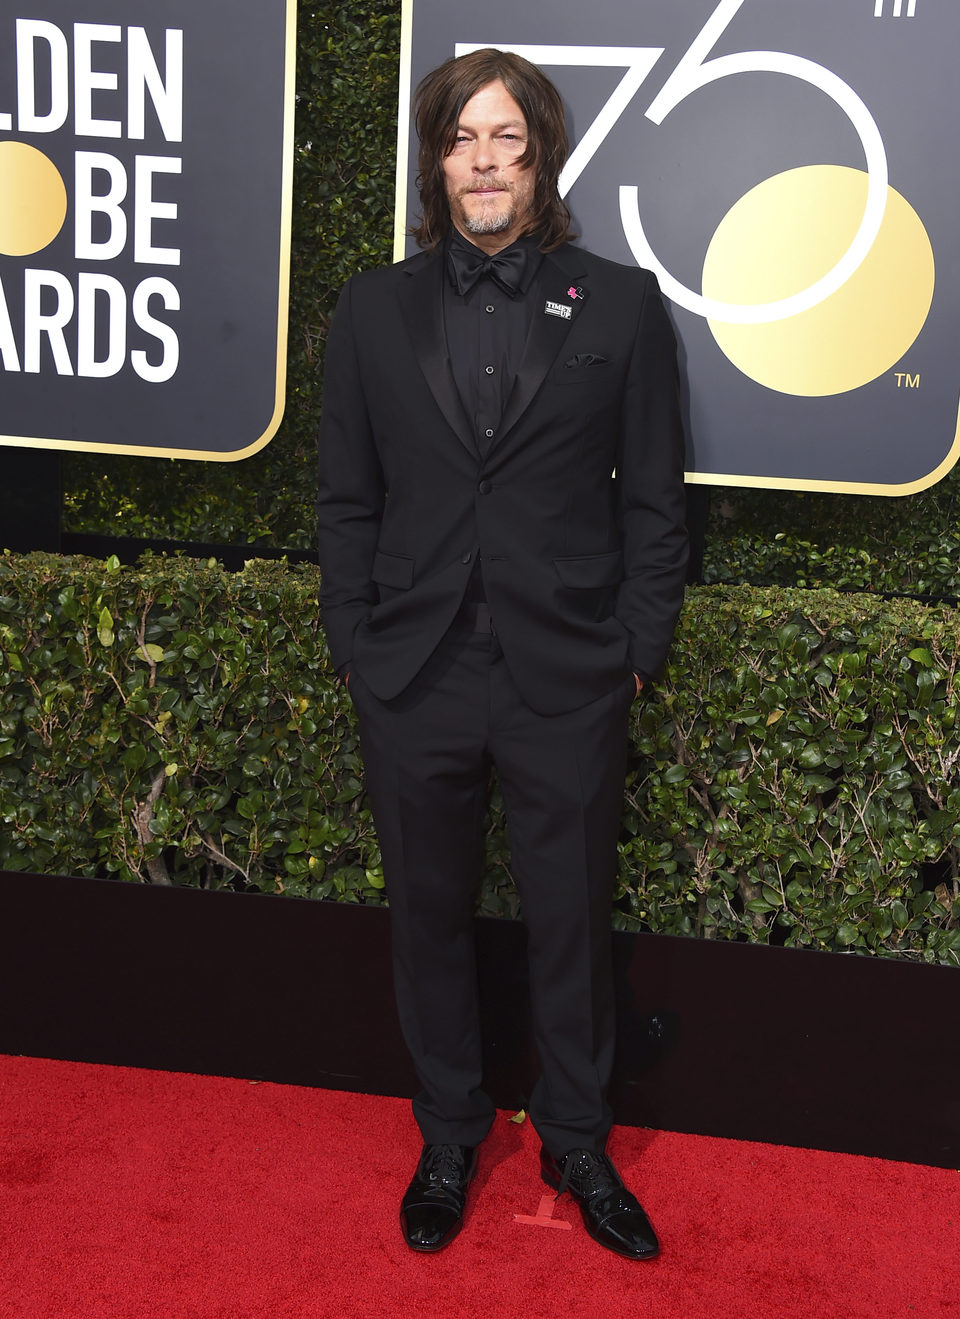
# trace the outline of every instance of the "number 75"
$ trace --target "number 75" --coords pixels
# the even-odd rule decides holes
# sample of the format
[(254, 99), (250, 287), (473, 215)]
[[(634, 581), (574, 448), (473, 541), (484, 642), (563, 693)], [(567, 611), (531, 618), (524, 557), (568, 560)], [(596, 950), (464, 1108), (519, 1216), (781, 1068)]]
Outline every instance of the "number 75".
[[(655, 272), (667, 298), (699, 316), (734, 324), (765, 324), (799, 314), (819, 304), (841, 287), (858, 268), (874, 244), (884, 218), (888, 187), (888, 172), (885, 148), (878, 127), (863, 101), (841, 78), (823, 66), (799, 56), (773, 51), (752, 51), (708, 58), (715, 45), (742, 7), (746, 0), (721, 0), (644, 114), (657, 126), (691, 94), (720, 79), (744, 73), (772, 72), (803, 80), (826, 94), (844, 112), (859, 137), (865, 157), (868, 185), (863, 217), (850, 246), (832, 269), (809, 287), (791, 296), (762, 304), (744, 305), (707, 298), (680, 283), (655, 255), (644, 230), (639, 211), (639, 191), (636, 185), (619, 186), (620, 213), (625, 235), (638, 264)], [(625, 74), (570, 155), (559, 179), (561, 197), (567, 194), (639, 90), (666, 48), (660, 47), (617, 47), (488, 43), (520, 55), (539, 65), (627, 68)], [(456, 55), (482, 48), (484, 43), (457, 43)]]

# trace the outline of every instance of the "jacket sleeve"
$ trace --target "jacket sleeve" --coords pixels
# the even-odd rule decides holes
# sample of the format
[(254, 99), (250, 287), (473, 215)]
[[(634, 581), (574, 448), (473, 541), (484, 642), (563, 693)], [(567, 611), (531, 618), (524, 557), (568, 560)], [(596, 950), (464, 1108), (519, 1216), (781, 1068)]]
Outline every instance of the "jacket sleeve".
[(320, 598), (323, 622), (334, 667), (341, 671), (350, 663), (354, 633), (378, 598), (371, 575), (385, 498), (383, 474), (373, 439), (356, 346), (352, 280), (343, 289), (328, 332), (325, 361), (322, 417), (319, 438), (319, 478), (317, 504), (319, 558), (322, 576)]
[(680, 406), (676, 341), (654, 276), (648, 274), (623, 402), (617, 464), (618, 507), (624, 556), (624, 577), (618, 592), (616, 614), (630, 635), (631, 667), (643, 677), (656, 678), (661, 673), (683, 600), (688, 556), (684, 475), (684, 437)]

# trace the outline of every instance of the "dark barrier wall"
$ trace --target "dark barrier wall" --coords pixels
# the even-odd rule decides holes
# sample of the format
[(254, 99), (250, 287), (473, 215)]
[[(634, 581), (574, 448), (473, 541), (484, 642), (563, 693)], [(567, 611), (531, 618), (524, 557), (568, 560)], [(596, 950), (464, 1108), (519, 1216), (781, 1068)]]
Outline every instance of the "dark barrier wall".
[[(400, 1035), (393, 1004), (387, 912), (379, 909), (0, 872), (0, 926), (6, 933), (0, 968), (0, 1052), (242, 1076), (364, 1092), (412, 1095), (417, 1087)], [(960, 976), (946, 968), (647, 935), (614, 936), (620, 1040), (613, 1093), (617, 1121), (629, 1124), (822, 1148), (955, 1167), (960, 1161), (960, 1066), (942, 1028), (960, 1012)], [(522, 1107), (536, 1068), (529, 1016), (523, 927), (510, 921), (479, 920), (477, 926), (488, 1085), (498, 1107)]]

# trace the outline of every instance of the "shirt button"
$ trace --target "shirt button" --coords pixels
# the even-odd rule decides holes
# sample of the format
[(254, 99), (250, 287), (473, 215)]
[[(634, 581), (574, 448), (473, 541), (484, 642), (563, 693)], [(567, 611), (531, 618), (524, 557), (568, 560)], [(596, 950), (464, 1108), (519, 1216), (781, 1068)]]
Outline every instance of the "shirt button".
[(484, 369), (486, 374), (490, 375), (494, 374), (495, 367), (491, 365), (487, 365)]
[(496, 310), (493, 304), (487, 304), (484, 310), (488, 313), (492, 313)]
[(490, 493), (492, 486), (491, 482), (485, 479), (479, 482), (478, 491), (482, 496)]
[(494, 430), (491, 428), (487, 428), (484, 433), (486, 438), (492, 438), (494, 435)]

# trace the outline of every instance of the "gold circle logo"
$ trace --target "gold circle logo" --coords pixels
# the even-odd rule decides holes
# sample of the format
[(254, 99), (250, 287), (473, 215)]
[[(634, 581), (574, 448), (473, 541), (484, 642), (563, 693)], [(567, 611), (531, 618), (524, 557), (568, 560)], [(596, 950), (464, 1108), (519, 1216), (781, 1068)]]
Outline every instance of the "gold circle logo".
[(67, 193), (62, 177), (54, 164), (44, 153), (29, 145), (13, 141), (0, 142), (0, 254), (8, 256), (23, 256), (30, 255), (48, 246), (61, 231), (67, 212)]
[[(935, 261), (926, 229), (907, 199), (889, 187), (883, 222), (873, 246), (849, 279), (825, 300), (793, 317), (762, 324), (733, 324), (711, 319), (707, 322), (718, 345), (730, 361), (749, 378), (778, 392), (801, 396), (828, 396), (860, 388), (892, 368), (913, 344), (928, 316), (935, 285)], [(703, 269), (703, 296), (730, 303), (761, 304), (785, 298), (813, 285), (838, 262), (849, 246), (864, 214), (868, 181), (864, 171), (832, 164), (796, 168), (769, 178), (745, 194), (722, 219), (708, 248)]]

